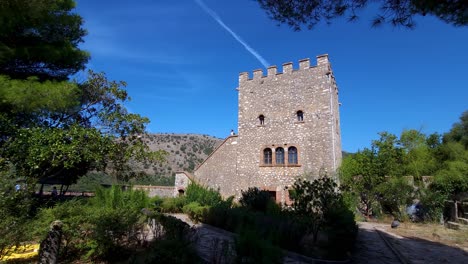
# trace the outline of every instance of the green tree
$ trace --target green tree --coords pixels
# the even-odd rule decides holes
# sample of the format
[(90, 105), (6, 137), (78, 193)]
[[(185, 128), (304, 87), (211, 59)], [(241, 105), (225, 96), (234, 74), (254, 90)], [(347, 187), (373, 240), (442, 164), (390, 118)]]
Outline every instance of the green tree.
[[(124, 106), (130, 99), (125, 89), (125, 82), (109, 81), (103, 73), (89, 72), (87, 80), (81, 83), (74, 81), (67, 81), (70, 75), (84, 68), (89, 56), (86, 52), (80, 50), (78, 46), (85, 34), (80, 16), (72, 13), (75, 3), (71, 0), (1, 0), (0, 5), (0, 236), (0, 251), (19, 241), (28, 241), (28, 233), (25, 227), (34, 215), (31, 199), (36, 182), (54, 179), (68, 185), (75, 182), (80, 177), (93, 169), (111, 171), (120, 179), (125, 180), (133, 176), (129, 167), (129, 160), (163, 161), (164, 151), (151, 152), (143, 140), (148, 119), (137, 114), (129, 113)], [(23, 184), (18, 192), (12, 188), (19, 182)]]
[(366, 148), (362, 151), (358, 151), (356, 154), (346, 157), (343, 161), (339, 169), (341, 181), (344, 187), (357, 197), (358, 201), (358, 208), (368, 217), (375, 213), (381, 194), (377, 187), (385, 182), (387, 176), (402, 176), (404, 172), (403, 163), (405, 154), (403, 148), (400, 148), (398, 138), (394, 135), (387, 132), (381, 132), (378, 140), (372, 141), (371, 148)]
[(405, 179), (401, 177), (391, 177), (391, 178), (380, 184), (376, 187), (376, 191), (379, 195), (379, 201), (381, 205), (384, 212), (391, 214), (396, 218), (400, 219), (405, 212), (407, 206), (412, 203), (413, 187), (409, 185)]
[[(7, 89), (5, 94), (11, 115), (24, 114), (26, 120), (16, 120), (8, 119), (9, 115), (3, 115), (16, 129), (5, 131), (3, 140), (0, 140), (2, 147), (0, 154), (8, 162), (14, 165), (16, 174), (21, 177), (29, 177), (42, 180), (61, 176), (67, 185), (76, 182), (77, 178), (85, 174), (92, 169), (104, 170), (107, 164), (111, 164), (115, 173), (124, 180), (128, 180), (128, 163), (130, 159), (161, 161), (163, 157), (163, 152), (150, 152), (142, 138), (146, 124), (149, 120), (136, 114), (128, 113), (123, 104), (130, 99), (124, 89), (125, 83), (110, 81), (101, 73), (90, 72), (88, 80), (82, 84), (65, 82), (42, 82), (32, 79), (22, 81), (18, 80), (6, 80), (3, 84)], [(55, 101), (41, 98), (50, 93)], [(27, 86), (29, 92), (18, 97), (19, 91), (24, 91)], [(28, 108), (23, 107), (28, 104)]]
[(404, 130), (400, 136), (399, 143), (405, 152), (404, 159), (404, 174), (414, 176), (417, 180), (421, 180), (421, 176), (428, 175), (432, 175), (439, 168), (434, 151), (430, 149), (438, 146), (438, 138), (437, 134), (426, 137), (426, 135), (416, 130), (412, 129), (410, 130)]
[(385, 181), (385, 176), (377, 174), (377, 169), (375, 161), (376, 159), (376, 152), (370, 149), (366, 148), (362, 151), (358, 151), (356, 154), (346, 157), (343, 161), (339, 169), (342, 186), (349, 191), (352, 195), (357, 197), (357, 205), (361, 212), (363, 212), (368, 218), (374, 212), (376, 203), (377, 203), (379, 197), (376, 189), (381, 183)]
[(329, 23), (334, 19), (341, 17), (347, 17), (349, 21), (355, 21), (358, 17), (358, 12), (366, 8), (372, 2), (377, 2), (380, 8), (373, 20), (372, 25), (375, 26), (385, 23), (389, 23), (395, 26), (402, 26), (411, 28), (415, 25), (413, 18), (417, 15), (432, 15), (449, 24), (456, 26), (464, 26), (468, 25), (468, 15), (466, 11), (468, 8), (468, 2), (461, 0), (412, 0), (406, 1), (384, 0), (379, 1), (359, 0), (346, 0), (336, 1), (314, 0), (256, 0), (260, 5), (269, 15), (273, 19), (282, 24), (287, 24), (295, 30), (300, 30), (302, 26), (306, 26), (309, 30), (322, 21)]
[(31, 76), (38, 76), (41, 80), (50, 79), (65, 80), (72, 74), (84, 69), (89, 57), (88, 53), (79, 49), (78, 45), (82, 42), (86, 32), (82, 27), (83, 19), (73, 12), (75, 5), (74, 0), (1, 0), (0, 5), (0, 74), (6, 75), (16, 79), (25, 79)]
[(458, 142), (462, 144), (467, 150), (468, 148), (468, 111), (466, 111), (461, 115), (460, 120), (460, 122), (455, 123), (450, 131), (444, 135), (443, 139), (444, 143), (451, 142)]
[(326, 222), (327, 220), (327, 215), (331, 209), (339, 204), (342, 200), (341, 194), (337, 192), (337, 184), (331, 179), (327, 177), (323, 177), (312, 181), (297, 179), (293, 186), (294, 191), (292, 197), (291, 197), (293, 201), (292, 208), (295, 213), (301, 217), (305, 218), (309, 224), (310, 231), (313, 236), (314, 244), (316, 241), (318, 233)]
[(441, 195), (447, 199), (453, 200), (456, 208), (458, 203), (463, 199), (467, 199), (465, 197), (468, 192), (468, 111), (465, 111), (460, 118), (460, 122), (455, 123), (450, 131), (444, 134), (443, 139), (443, 144), (438, 147), (438, 159), (441, 164), (441, 168), (436, 173), (433, 181), (429, 189), (433, 192)]
[(403, 164), (404, 150), (398, 146), (399, 141), (397, 137), (391, 133), (385, 132), (381, 132), (379, 140), (372, 141), (372, 147), (373, 151), (376, 155), (374, 160), (375, 168), (375, 173), (380, 176), (391, 176), (389, 175), (401, 176), (404, 172), (402, 165)]
[(326, 247), (328, 252), (327, 257), (338, 259), (345, 257), (344, 253), (351, 250), (357, 230), (353, 212), (348, 209), (344, 201), (343, 195), (338, 189), (336, 182), (332, 178), (324, 177), (310, 181), (303, 179), (296, 180), (293, 186), (293, 191), (291, 197), (293, 201), (292, 210), (296, 217), (295, 222), (306, 224), (307, 230), (305, 236), (312, 234), (313, 238), (313, 247), (316, 248), (317, 244), (316, 245), (319, 232), (325, 232), (328, 238), (328, 243), (319, 245), (319, 247)]

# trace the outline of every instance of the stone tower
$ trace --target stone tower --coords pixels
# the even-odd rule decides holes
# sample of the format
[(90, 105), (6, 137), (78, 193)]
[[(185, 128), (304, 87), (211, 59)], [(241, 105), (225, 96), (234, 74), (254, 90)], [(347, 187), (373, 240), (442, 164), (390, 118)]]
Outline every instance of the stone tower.
[(283, 63), (282, 72), (278, 72), (276, 66), (269, 67), (265, 76), (261, 70), (254, 70), (252, 79), (247, 72), (240, 73), (238, 92), (238, 136), (231, 136), (203, 163), (195, 171), (195, 179), (209, 186), (219, 189), (222, 194), (240, 196), (240, 192), (250, 187), (257, 187), (270, 191), (277, 201), (283, 202), (288, 200), (287, 188), (294, 183), (296, 178), (307, 173), (315, 177), (322, 175), (334, 176), (335, 172), (341, 161), (341, 144), (338, 90), (327, 55), (319, 55), (317, 59), (317, 66), (310, 66), (309, 58), (299, 61), (299, 69), (293, 69), (293, 63)]

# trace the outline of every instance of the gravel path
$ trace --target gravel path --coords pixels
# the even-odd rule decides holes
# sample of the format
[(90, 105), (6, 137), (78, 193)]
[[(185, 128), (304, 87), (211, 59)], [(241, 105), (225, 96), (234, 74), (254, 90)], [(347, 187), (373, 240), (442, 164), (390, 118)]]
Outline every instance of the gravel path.
[(392, 250), (385, 242), (379, 234), (375, 228), (376, 224), (365, 222), (360, 222), (359, 225), (359, 230), (356, 245), (356, 250), (352, 258), (352, 263), (362, 263), (385, 264), (401, 264), (401, 262), (396, 254)]
[(417, 238), (407, 238), (394, 234), (389, 229), (387, 224), (384, 228), (377, 226), (377, 230), (383, 234), (385, 238), (403, 257), (407, 264), (413, 264), (438, 263), (463, 264), (468, 263), (468, 251), (462, 249), (457, 247), (448, 246), (444, 244), (423, 239)]
[[(327, 263), (331, 264), (335, 263), (372, 264), (408, 264), (437, 263), (464, 264), (468, 263), (468, 252), (461, 249), (447, 246), (442, 244), (420, 239), (411, 239), (402, 237), (391, 233), (389, 229), (389, 224), (374, 223), (366, 222), (360, 222), (355, 252), (350, 262), (331, 262), (315, 260), (292, 252), (284, 251), (285, 255), (283, 263)], [(196, 248), (200, 256), (208, 263), (232, 263), (234, 251), (233, 246), (235, 234), (209, 225), (193, 223), (185, 214), (173, 214), (171, 215), (185, 222), (196, 229)]]
[[(170, 214), (173, 216), (185, 222), (196, 229), (196, 249), (200, 257), (208, 263), (213, 263), (228, 264), (233, 263), (234, 255), (234, 242), (235, 234), (206, 224), (195, 224), (189, 219), (187, 215), (181, 214)], [(284, 250), (283, 252), (284, 256), (283, 261), (284, 264), (300, 264), (304, 263), (323, 264), (339, 264), (348, 263), (350, 262), (332, 261), (327, 261), (315, 260), (296, 253)]]
[(353, 263), (392, 263), (415, 264), (447, 263), (454, 264), (464, 264), (468, 263), (468, 252), (462, 249), (423, 239), (415, 238), (406, 238), (392, 233), (389, 224), (371, 223), (362, 221), (359, 225), (359, 231), (356, 254), (353, 257)]

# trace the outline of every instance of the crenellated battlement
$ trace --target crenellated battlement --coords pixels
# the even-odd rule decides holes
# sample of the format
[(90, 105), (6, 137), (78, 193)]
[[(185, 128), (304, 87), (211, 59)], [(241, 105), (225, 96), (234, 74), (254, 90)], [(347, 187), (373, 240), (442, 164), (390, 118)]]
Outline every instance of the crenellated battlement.
[(253, 186), (268, 191), (277, 202), (282, 204), (290, 202), (289, 191), (297, 177), (306, 173), (316, 178), (327, 172), (334, 175), (341, 162), (342, 157), (338, 91), (327, 54), (316, 57), (316, 62), (306, 59), (285, 63), (281, 65), (240, 73), (237, 90), (238, 102), (238, 136), (230, 136), (194, 172), (195, 179), (211, 188), (218, 189), (224, 197), (233, 195), (239, 200), (243, 191)]
[(299, 68), (294, 70), (293, 62), (289, 62), (282, 64), (282, 71), (278, 73), (278, 69), (276, 65), (271, 66), (267, 68), (266, 76), (262, 69), (253, 70), (253, 75), (252, 79), (249, 75), (249, 72), (241, 72), (239, 75), (239, 82), (243, 82), (245, 81), (258, 79), (268, 77), (275, 76), (279, 74), (288, 74), (294, 71), (307, 69), (323, 65), (329, 65), (328, 54), (324, 54), (316, 57), (317, 59), (317, 66), (310, 66), (310, 59), (308, 58), (303, 59), (299, 60)]

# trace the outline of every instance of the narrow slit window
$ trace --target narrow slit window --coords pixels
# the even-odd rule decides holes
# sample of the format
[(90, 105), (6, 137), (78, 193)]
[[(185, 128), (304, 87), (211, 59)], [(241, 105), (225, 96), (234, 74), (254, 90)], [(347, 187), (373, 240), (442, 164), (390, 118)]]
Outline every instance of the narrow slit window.
[(265, 150), (264, 148), (263, 154), (264, 160), (264, 164), (272, 164), (272, 150), (270, 148), (266, 148)]
[(275, 153), (275, 158), (276, 164), (284, 164), (285, 159), (284, 158), (284, 149), (280, 147), (278, 148), (276, 148)]
[(297, 121), (302, 122), (303, 120), (303, 111), (297, 111), (296, 115), (297, 113)]
[(298, 161), (297, 148), (292, 146), (288, 148), (288, 164), (298, 164)]

